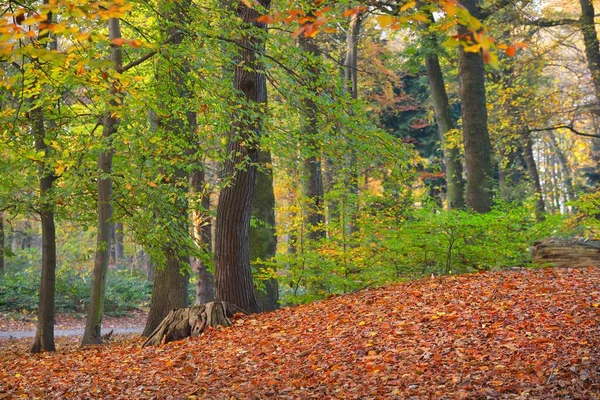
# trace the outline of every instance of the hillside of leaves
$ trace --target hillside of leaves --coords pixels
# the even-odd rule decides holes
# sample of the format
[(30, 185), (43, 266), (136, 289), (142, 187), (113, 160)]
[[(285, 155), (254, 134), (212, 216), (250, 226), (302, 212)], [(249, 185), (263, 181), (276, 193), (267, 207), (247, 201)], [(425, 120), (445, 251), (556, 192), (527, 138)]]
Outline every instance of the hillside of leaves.
[(0, 348), (0, 398), (147, 398), (332, 398), (388, 399), (395, 398), (598, 398), (600, 392), (600, 268), (558, 269), (518, 270), (436, 278), (366, 290), (306, 305), (236, 319), (233, 327), (213, 330), (199, 338), (142, 349), (138, 338), (120, 338), (108, 345), (78, 349), (74, 342), (59, 342), (60, 350), (55, 354), (28, 355), (25, 341), (3, 342)]

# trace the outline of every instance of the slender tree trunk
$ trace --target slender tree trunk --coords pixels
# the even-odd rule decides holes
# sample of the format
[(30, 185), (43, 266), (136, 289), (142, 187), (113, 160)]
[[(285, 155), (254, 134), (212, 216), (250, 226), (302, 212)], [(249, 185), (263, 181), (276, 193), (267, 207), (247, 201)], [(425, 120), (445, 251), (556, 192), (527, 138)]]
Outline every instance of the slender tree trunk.
[(125, 258), (124, 249), (124, 228), (122, 223), (115, 223), (114, 228), (115, 235), (114, 239), (115, 261), (117, 263), (123, 262)]
[[(114, 151), (112, 140), (120, 121), (115, 115), (115, 110), (108, 110), (104, 116), (102, 133), (103, 147), (98, 160), (98, 229), (94, 269), (92, 275), (90, 304), (88, 312), (84, 334), (81, 345), (96, 344), (101, 343), (101, 330), (106, 288), (106, 284), (110, 254), (110, 247), (112, 242), (113, 228), (111, 220), (113, 211), (111, 203), (112, 193), (112, 162)], [(111, 50), (111, 60), (115, 71), (120, 71), (122, 66), (122, 52), (120, 46), (113, 46)], [(121, 37), (119, 18), (112, 18), (108, 20), (110, 41)], [(118, 88), (118, 82), (113, 82), (111, 92), (113, 98), (110, 102), (110, 108), (116, 108), (122, 105), (121, 95)]]
[[(431, 91), (432, 100), (442, 148), (444, 161), (447, 189), (448, 209), (464, 209), (464, 185), (462, 175), (463, 172), (460, 151), (456, 146), (449, 147), (446, 142), (446, 137), (448, 132), (455, 128), (454, 122), (452, 118), (449, 102), (441, 69), (438, 56), (434, 54), (426, 56), (426, 69)], [(438, 48), (437, 38), (432, 34), (430, 34), (430, 41)]]
[[(260, 150), (258, 157), (258, 164), (260, 168), (256, 175), (255, 188), (252, 206), (252, 216), (258, 220), (256, 225), (251, 227), (249, 232), (250, 248), (250, 258), (256, 269), (261, 272), (275, 271), (272, 261), (277, 249), (277, 238), (275, 230), (275, 201), (270, 150)], [(258, 291), (258, 298), (262, 311), (270, 311), (279, 308), (278, 281), (273, 277), (264, 281), (265, 291)]]
[(556, 138), (553, 132), (548, 132), (549, 143), (551, 148), (554, 152), (559, 163), (560, 168), (564, 179), (564, 183), (566, 191), (566, 200), (571, 201), (575, 200), (575, 193), (574, 189), (572, 176), (571, 169), (568, 164), (567, 158), (564, 152), (561, 147), (557, 144)]
[(0, 211), (0, 279), (5, 273), (5, 250), (4, 252), (5, 244), (4, 246), (5, 240), (4, 220), (4, 216), (2, 211)]
[[(203, 248), (207, 255), (210, 253), (212, 241), (211, 226), (210, 216), (208, 212), (210, 208), (210, 194), (205, 192), (205, 186), (206, 182), (204, 169), (193, 170), (190, 176), (190, 186), (194, 193), (201, 195), (201, 211), (195, 210), (192, 212), (193, 226), (195, 236), (197, 241)], [(215, 293), (214, 288), (214, 276), (209, 272), (205, 263), (202, 258), (194, 258), (192, 261), (192, 269), (198, 274), (196, 286), (196, 297), (195, 304), (198, 305), (207, 303), (214, 300)]]
[[(459, 68), (460, 90), (462, 105), (463, 135), (465, 152), (467, 183), (466, 194), (467, 206), (474, 211), (482, 213), (489, 212), (492, 206), (492, 185), (493, 181), (492, 150), (488, 129), (485, 84), (485, 72), (483, 59), (480, 53), (465, 52), (462, 46), (459, 51)], [(472, 15), (476, 17), (480, 16), (479, 7), (480, 0), (461, 0), (461, 4), (467, 8)], [(461, 26), (458, 34), (469, 35), (469, 31)]]
[[(310, 96), (306, 96), (303, 100), (303, 111), (304, 115), (303, 128), (305, 145), (310, 153), (304, 160), (304, 194), (307, 203), (306, 207), (307, 239), (314, 241), (322, 240), (326, 237), (324, 210), (324, 194), (319, 141), (317, 137), (318, 135), (317, 106), (314, 100)], [(307, 54), (309, 66), (309, 80), (316, 80), (319, 72), (314, 63), (318, 56), (318, 52), (315, 43), (310, 39), (301, 37), (299, 40), (302, 50)]]
[(540, 180), (538, 169), (533, 152), (533, 142), (530, 133), (526, 132), (522, 135), (523, 145), (523, 155), (527, 168), (531, 189), (536, 197), (536, 219), (540, 222), (545, 219), (545, 205), (543, 197), (543, 192)]
[[(254, 287), (250, 264), (249, 228), (255, 187), (256, 163), (258, 161), (259, 145), (266, 99), (265, 85), (262, 81), (266, 79), (257, 52), (265, 48), (266, 27), (255, 20), (260, 15), (257, 10), (240, 3), (236, 9), (236, 14), (248, 27), (239, 39), (241, 46), (238, 53), (234, 76), (234, 88), (241, 93), (240, 103), (244, 104), (245, 112), (254, 111), (255, 117), (234, 115), (229, 135), (228, 152), (224, 167), (224, 179), (231, 179), (230, 183), (222, 189), (217, 209), (215, 252), (215, 278), (216, 300), (234, 304), (248, 312), (256, 312), (260, 311)], [(270, 5), (270, 0), (259, 0), (260, 4), (266, 8)], [(253, 31), (252, 27), (263, 28), (265, 33)]]
[[(344, 64), (344, 71), (346, 87), (347, 92), (350, 94), (352, 99), (358, 99), (358, 47), (359, 37), (362, 26), (363, 16), (360, 14), (356, 14), (351, 17), (350, 24), (346, 39), (346, 56)], [(351, 139), (351, 150), (348, 156), (348, 161), (349, 181), (346, 183), (350, 194), (345, 201), (346, 205), (346, 209), (344, 213), (347, 221), (347, 229), (350, 235), (356, 230), (356, 226), (354, 222), (356, 213), (359, 190), (358, 183), (359, 176), (354, 141)], [(346, 229), (343, 225), (341, 229)]]
[[(36, 353), (44, 351), (55, 351), (54, 335), (55, 311), (55, 285), (57, 260), (56, 253), (56, 236), (54, 216), (54, 202), (50, 196), (56, 177), (46, 162), (42, 161), (38, 167), (40, 194), (40, 216), (42, 232), (42, 266), (39, 296), (38, 318), (34, 340), (29, 352)], [(44, 153), (44, 160), (50, 155), (51, 147), (46, 144), (46, 128), (43, 108), (39, 105), (30, 111), (35, 147), (36, 153)], [(56, 51), (57, 45), (56, 39), (54, 37), (49, 43), (49, 49)], [(52, 13), (48, 13), (46, 23), (52, 24)], [(48, 38), (50, 34), (46, 33), (40, 39)], [(44, 0), (44, 4), (48, 4), (48, 0)]]

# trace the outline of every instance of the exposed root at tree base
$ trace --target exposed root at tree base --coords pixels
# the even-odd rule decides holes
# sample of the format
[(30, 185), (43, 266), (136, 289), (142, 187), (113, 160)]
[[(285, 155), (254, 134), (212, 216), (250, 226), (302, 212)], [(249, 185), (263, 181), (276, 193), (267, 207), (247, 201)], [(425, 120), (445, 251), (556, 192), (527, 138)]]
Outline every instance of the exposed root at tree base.
[(189, 337), (196, 337), (201, 335), (207, 327), (228, 326), (232, 324), (230, 318), (234, 316), (237, 312), (246, 313), (235, 305), (225, 302), (217, 301), (191, 307), (171, 310), (161, 323), (152, 333), (143, 344), (142, 347), (153, 345), (157, 345), (183, 339)]

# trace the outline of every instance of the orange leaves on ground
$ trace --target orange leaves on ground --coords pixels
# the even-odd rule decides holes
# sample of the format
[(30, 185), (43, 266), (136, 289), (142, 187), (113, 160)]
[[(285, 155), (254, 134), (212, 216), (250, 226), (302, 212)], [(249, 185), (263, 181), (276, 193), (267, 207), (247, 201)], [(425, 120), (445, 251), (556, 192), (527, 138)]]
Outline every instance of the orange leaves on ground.
[(79, 349), (59, 342), (59, 353), (33, 356), (26, 353), (28, 341), (2, 342), (0, 349), (0, 397), (121, 398), (194, 398), (217, 399), (240, 398), (534, 398), (552, 399), (571, 398), (598, 398), (600, 391), (600, 274), (599, 268), (518, 270), (427, 279), (349, 294), (306, 305), (238, 319), (231, 328), (213, 329), (201, 337), (143, 349), (136, 339), (122, 339), (108, 346)]

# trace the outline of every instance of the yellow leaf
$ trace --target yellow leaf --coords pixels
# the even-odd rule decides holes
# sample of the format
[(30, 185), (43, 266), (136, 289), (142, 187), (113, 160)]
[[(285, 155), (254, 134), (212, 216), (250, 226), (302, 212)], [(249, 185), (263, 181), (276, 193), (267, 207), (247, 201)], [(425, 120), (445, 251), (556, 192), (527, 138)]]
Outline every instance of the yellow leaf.
[(400, 8), (400, 11), (403, 12), (416, 6), (416, 1), (410, 1), (404, 5)]
[(377, 21), (379, 25), (383, 28), (387, 27), (392, 24), (395, 20), (395, 17), (390, 15), (378, 15), (376, 18)]
[(596, 308), (600, 307), (600, 304), (599, 303), (595, 303), (591, 305), (593, 306), (592, 307)]
[(477, 43), (478, 44), (475, 44), (463, 47), (465, 52), (470, 52), (474, 53), (478, 52), (481, 48), (481, 44)]
[(412, 19), (418, 21), (425, 23), (427, 23), (431, 22), (429, 18), (422, 14), (416, 14), (412, 16)]

